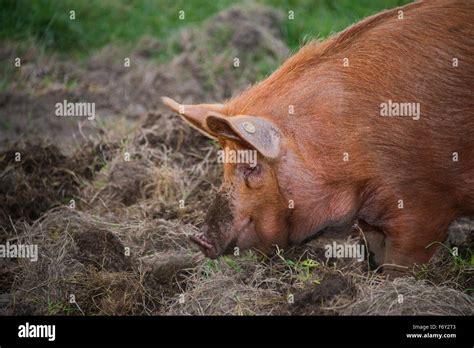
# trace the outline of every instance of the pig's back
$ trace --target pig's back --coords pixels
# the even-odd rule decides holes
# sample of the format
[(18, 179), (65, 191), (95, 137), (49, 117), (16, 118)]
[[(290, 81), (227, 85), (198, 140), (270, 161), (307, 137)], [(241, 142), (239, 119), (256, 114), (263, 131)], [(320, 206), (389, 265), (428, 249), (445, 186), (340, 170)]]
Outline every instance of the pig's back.
[[(341, 120), (340, 124), (347, 126), (359, 134), (358, 141), (364, 143), (375, 173), (387, 177), (400, 177), (400, 172), (411, 173), (405, 180), (424, 180), (437, 186), (440, 190), (453, 193), (461, 200), (468, 199), (474, 203), (474, 109), (473, 101), (474, 75), (474, 1), (441, 1), (425, 6), (420, 6), (403, 14), (404, 19), (392, 18), (366, 33), (364, 40), (356, 40), (352, 46), (340, 54), (340, 59), (345, 54), (349, 55), (350, 69), (342, 70), (345, 99), (345, 113), (338, 118), (353, 117), (353, 121), (347, 122)], [(419, 115), (407, 116), (383, 116), (383, 106), (391, 103), (419, 104)]]

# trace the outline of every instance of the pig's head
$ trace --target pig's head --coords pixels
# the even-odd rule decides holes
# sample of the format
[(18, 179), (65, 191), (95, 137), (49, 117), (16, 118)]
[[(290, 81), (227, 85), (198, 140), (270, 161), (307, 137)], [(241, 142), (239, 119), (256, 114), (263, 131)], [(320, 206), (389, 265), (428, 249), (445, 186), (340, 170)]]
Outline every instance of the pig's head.
[(279, 129), (267, 119), (248, 115), (228, 116), (222, 113), (224, 106), (217, 104), (182, 105), (168, 98), (163, 98), (163, 102), (171, 109), (180, 114), (184, 120), (204, 134), (218, 141), (222, 148), (222, 158), (229, 159), (238, 154), (248, 161), (224, 161), (224, 178), (221, 187), (207, 213), (201, 233), (191, 237), (207, 257), (215, 258), (222, 254), (231, 253), (236, 246), (241, 250), (255, 248), (267, 253), (276, 245), (283, 247), (289, 243), (287, 219), (289, 213), (288, 204), (280, 192), (276, 169), (276, 164), (280, 155), (282, 138)]

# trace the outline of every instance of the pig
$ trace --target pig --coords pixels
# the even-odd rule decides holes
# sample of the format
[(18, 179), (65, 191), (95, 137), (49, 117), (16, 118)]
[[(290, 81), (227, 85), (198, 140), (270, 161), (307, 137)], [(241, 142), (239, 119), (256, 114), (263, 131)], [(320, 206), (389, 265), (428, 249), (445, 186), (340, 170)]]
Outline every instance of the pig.
[(241, 250), (253, 248), (266, 253), (311, 239), (326, 229), (349, 226), (355, 221), (361, 221), (383, 237), (378, 256), (386, 272), (403, 272), (415, 265), (428, 262), (439, 244), (445, 240), (449, 224), (459, 216), (474, 216), (474, 5), (473, 1), (444, 1), (416, 2), (374, 15), (323, 41), (306, 44), (270, 76), (222, 104), (183, 105), (164, 96), (163, 103), (177, 113), (194, 128), (217, 141), (224, 151), (257, 151), (257, 165), (251, 166), (247, 163), (225, 163), (222, 186), (208, 212), (201, 234), (191, 237), (207, 257), (213, 258), (232, 252), (236, 246)]

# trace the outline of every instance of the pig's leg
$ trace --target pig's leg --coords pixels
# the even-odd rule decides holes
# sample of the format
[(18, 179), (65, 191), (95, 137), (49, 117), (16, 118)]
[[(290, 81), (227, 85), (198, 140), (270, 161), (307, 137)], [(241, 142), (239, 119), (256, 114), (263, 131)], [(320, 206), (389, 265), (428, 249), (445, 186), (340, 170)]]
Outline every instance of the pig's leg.
[(367, 245), (370, 264), (372, 268), (377, 268), (384, 263), (385, 255), (385, 236), (383, 232), (379, 229), (375, 227), (368, 224), (362, 220), (358, 220), (358, 224), (361, 230), (362, 236)]
[(431, 221), (427, 219), (417, 219), (412, 215), (405, 218), (400, 218), (397, 224), (391, 228), (386, 230), (386, 246), (384, 264), (384, 272), (392, 277), (400, 276), (412, 268), (415, 263), (419, 265), (428, 262), (434, 253), (438, 246), (435, 242), (443, 242), (446, 236), (448, 227), (451, 221), (449, 212), (446, 211), (439, 214), (437, 218), (430, 216)]
[(422, 264), (430, 260), (431, 255), (426, 252), (424, 244), (418, 244), (414, 245), (413, 241), (405, 240), (398, 238), (386, 237), (386, 247), (385, 256), (383, 264), (383, 270), (390, 278), (394, 278), (402, 276), (408, 271), (409, 271), (414, 264)]
[(385, 239), (385, 235), (381, 231), (371, 230), (365, 234), (368, 244), (369, 252), (371, 264), (376, 267), (381, 266), (384, 262), (386, 250)]

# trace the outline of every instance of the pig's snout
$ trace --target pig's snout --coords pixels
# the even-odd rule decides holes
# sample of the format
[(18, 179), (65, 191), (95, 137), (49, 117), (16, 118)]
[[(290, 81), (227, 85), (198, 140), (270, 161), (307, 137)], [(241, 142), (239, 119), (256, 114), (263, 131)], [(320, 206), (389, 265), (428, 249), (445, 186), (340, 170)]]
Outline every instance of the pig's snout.
[(208, 237), (206, 233), (207, 228), (204, 228), (204, 231), (194, 235), (190, 236), (190, 240), (196, 244), (199, 248), (205, 255), (207, 257), (214, 259), (218, 257), (219, 253), (215, 245)]
[(204, 225), (199, 233), (190, 237), (191, 241), (194, 242), (207, 257), (214, 259), (226, 252), (228, 247), (233, 239), (233, 216), (230, 202), (228, 194), (224, 191), (222, 191), (217, 193), (216, 197), (209, 209), (206, 215)]
[(213, 259), (217, 258), (218, 255), (215, 247), (206, 235), (205, 233), (201, 232), (200, 233), (193, 235), (190, 237), (191, 241), (195, 243), (204, 254), (205, 255), (210, 258)]

